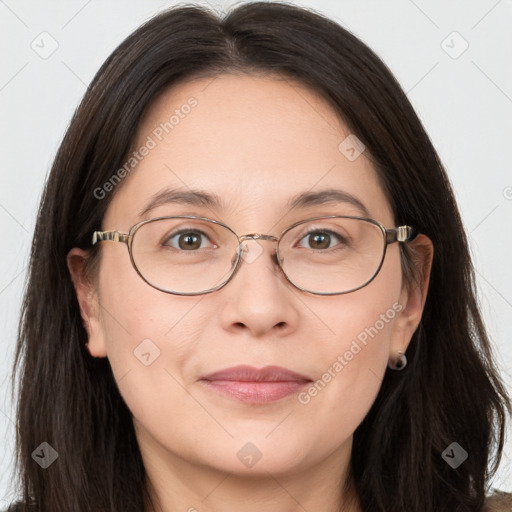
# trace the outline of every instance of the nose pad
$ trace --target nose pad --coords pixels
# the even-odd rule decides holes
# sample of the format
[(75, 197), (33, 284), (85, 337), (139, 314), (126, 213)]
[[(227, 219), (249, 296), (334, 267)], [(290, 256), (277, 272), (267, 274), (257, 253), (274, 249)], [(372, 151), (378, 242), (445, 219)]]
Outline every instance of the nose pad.
[[(247, 263), (252, 263), (258, 259), (264, 252), (264, 248), (262, 243), (258, 242), (255, 238), (250, 239), (252, 245), (249, 244), (247, 240), (243, 241), (241, 244), (241, 259)], [(274, 274), (278, 277), (284, 277), (281, 275), (283, 272), (279, 263), (279, 260), (276, 249), (271, 255), (271, 260), (273, 264), (271, 269)]]
[(241, 244), (241, 258), (247, 263), (252, 263), (258, 259), (264, 251), (263, 247), (257, 240), (253, 238), (253, 239), (249, 241), (253, 242), (250, 244), (245, 239)]
[[(255, 238), (247, 239), (253, 242), (252, 250), (249, 243), (245, 240), (241, 242), (231, 261), (232, 272), (230, 279), (234, 277), (242, 267), (242, 260), (247, 263), (252, 263), (258, 259), (264, 252), (263, 244), (255, 240)], [(278, 279), (283, 279), (283, 283), (288, 280), (279, 262), (280, 257), (278, 257), (276, 244), (274, 242), (275, 249), (271, 256), (271, 260), (273, 265), (269, 268)], [(239, 254), (241, 255), (237, 265), (236, 263)]]

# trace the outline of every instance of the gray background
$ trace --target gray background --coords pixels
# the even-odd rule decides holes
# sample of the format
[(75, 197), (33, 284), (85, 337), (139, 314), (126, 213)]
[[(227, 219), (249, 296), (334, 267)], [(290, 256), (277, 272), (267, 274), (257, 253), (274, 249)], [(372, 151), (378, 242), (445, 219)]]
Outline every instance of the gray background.
[[(511, 236), (512, 212), (512, 69), (510, 65), (512, 53), (512, 2), (504, 0), (455, 1), (397, 0), (380, 1), (364, 0), (312, 0), (293, 3), (313, 8), (335, 19), (372, 47), (394, 72), (420, 116), (449, 173), (470, 239), (477, 273), (480, 301), (500, 365), (510, 390), (512, 386), (512, 348), (509, 334), (512, 330), (512, 240)], [(9, 481), (13, 461), (14, 416), (9, 384), (16, 330), (32, 234), (42, 187), (65, 129), (89, 82), (106, 57), (138, 25), (160, 10), (177, 2), (149, 1), (76, 0), (64, 2), (0, 0), (0, 38), (2, 65), (0, 69), (1, 147), (0, 227), (2, 239), (0, 257), (0, 323), (2, 330), (0, 372), (0, 436), (2, 449), (0, 453), (0, 509), (13, 499)], [(493, 486), (512, 492), (512, 443), (509, 435), (505, 457)], [(209, 3), (221, 13), (236, 2), (213, 2)], [(51, 45), (58, 46), (50, 56)]]

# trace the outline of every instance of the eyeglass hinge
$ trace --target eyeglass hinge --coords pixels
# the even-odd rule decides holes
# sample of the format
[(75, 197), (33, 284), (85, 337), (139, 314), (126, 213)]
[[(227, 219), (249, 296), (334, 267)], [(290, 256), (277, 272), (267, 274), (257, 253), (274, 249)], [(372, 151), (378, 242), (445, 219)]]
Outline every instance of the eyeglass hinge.
[(404, 225), (406, 226), (399, 226), (397, 229), (397, 241), (400, 242), (404, 242), (412, 240), (416, 236), (416, 232), (414, 228)]
[(94, 245), (98, 242), (105, 241), (126, 242), (129, 236), (122, 234), (118, 231), (109, 232), (95, 231), (93, 234), (92, 244)]

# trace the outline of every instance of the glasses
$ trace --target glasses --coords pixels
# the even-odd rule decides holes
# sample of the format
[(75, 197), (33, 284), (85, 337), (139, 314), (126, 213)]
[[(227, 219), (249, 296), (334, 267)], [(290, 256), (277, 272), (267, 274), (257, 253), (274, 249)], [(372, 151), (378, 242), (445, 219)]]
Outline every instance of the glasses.
[(240, 236), (224, 223), (204, 217), (192, 216), (165, 216), (141, 221), (130, 228), (128, 235), (115, 231), (94, 231), (92, 245), (105, 241), (127, 243), (130, 258), (135, 270), (146, 283), (162, 292), (180, 295), (196, 295), (214, 292), (227, 284), (239, 269), (242, 259), (249, 263), (255, 260), (249, 255), (246, 240), (266, 240), (276, 243), (276, 252), (273, 258), (280, 267), (287, 280), (298, 289), (317, 295), (334, 295), (348, 293), (366, 286), (376, 277), (382, 266), (388, 245), (395, 242), (407, 243), (413, 240), (418, 234), (414, 228), (404, 225), (389, 230), (377, 221), (369, 218), (348, 216), (322, 216), (299, 221), (282, 231), (279, 237), (255, 233)]

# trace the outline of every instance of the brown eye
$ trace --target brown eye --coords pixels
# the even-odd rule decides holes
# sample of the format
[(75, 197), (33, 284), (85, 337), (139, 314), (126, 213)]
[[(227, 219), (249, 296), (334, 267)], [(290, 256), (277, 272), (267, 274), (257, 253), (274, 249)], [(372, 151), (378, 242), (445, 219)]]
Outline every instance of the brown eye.
[[(346, 239), (340, 235), (330, 230), (313, 230), (306, 234), (300, 241), (307, 239), (308, 248), (313, 249), (320, 250), (325, 249), (329, 249), (333, 248), (336, 244), (336, 240), (338, 240), (338, 246), (341, 242), (342, 245), (346, 244)], [(330, 245), (332, 241), (333, 245)]]
[(209, 240), (208, 236), (204, 232), (197, 230), (183, 229), (167, 237), (163, 244), (163, 245), (172, 247), (176, 249), (185, 250), (195, 250), (205, 248), (201, 241)]

